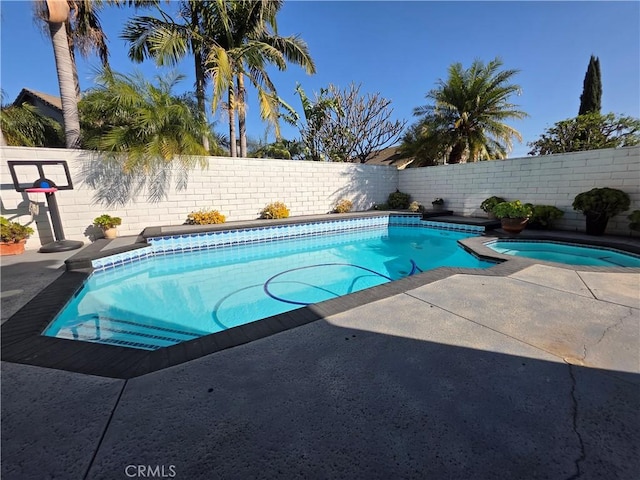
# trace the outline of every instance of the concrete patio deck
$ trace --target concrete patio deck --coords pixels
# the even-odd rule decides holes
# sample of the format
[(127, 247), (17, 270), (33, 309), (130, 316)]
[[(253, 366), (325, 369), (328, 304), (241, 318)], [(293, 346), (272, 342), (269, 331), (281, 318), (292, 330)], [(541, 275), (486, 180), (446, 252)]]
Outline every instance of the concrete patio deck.
[[(637, 478), (640, 464), (640, 273), (600, 273), (589, 269), (570, 269), (532, 263), (529, 267), (507, 276), (455, 275), (306, 325), (127, 381), (2, 362), (2, 478), (23, 480), (49, 478), (78, 479), (158, 478), (197, 479), (288, 479), (292, 478), (423, 479), (566, 479)], [(62, 273), (64, 259), (76, 253), (44, 254), (31, 252), (1, 261), (3, 321)]]

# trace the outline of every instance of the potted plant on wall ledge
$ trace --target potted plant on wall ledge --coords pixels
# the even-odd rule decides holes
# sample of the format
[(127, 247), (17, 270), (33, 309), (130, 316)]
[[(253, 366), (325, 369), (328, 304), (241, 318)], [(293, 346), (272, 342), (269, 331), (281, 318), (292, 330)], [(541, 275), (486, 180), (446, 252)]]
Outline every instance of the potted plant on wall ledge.
[(104, 234), (105, 238), (110, 239), (115, 239), (117, 236), (117, 226), (121, 225), (122, 221), (120, 217), (113, 217), (107, 214), (104, 214), (94, 219), (94, 225), (97, 227), (102, 229)]
[(564, 215), (563, 211), (556, 207), (551, 205), (536, 205), (528, 203), (524, 205), (531, 207), (532, 213), (527, 224), (527, 229), (547, 230), (552, 229), (554, 221), (560, 218)]
[(33, 228), (26, 226), (24, 226), (17, 222), (11, 222), (4, 217), (0, 217), (0, 255), (15, 255), (24, 253), (26, 241), (34, 232)]
[(610, 218), (623, 212), (629, 209), (630, 205), (630, 198), (628, 194), (620, 190), (606, 187), (602, 188), (594, 188), (589, 191), (580, 193), (576, 196), (572, 205), (574, 210), (582, 212), (586, 218), (586, 233), (590, 235), (603, 235), (605, 231)]
[(486, 199), (481, 203), (480, 207), (483, 211), (487, 213), (488, 218), (491, 220), (495, 220), (496, 216), (493, 211), (493, 210), (497, 204), (507, 201), (503, 197), (493, 196)]
[(519, 200), (508, 202), (502, 202), (496, 205), (493, 209), (495, 216), (501, 220), (501, 228), (508, 233), (513, 234), (518, 234), (525, 228), (528, 221), (532, 214), (531, 208), (527, 205), (522, 204)]

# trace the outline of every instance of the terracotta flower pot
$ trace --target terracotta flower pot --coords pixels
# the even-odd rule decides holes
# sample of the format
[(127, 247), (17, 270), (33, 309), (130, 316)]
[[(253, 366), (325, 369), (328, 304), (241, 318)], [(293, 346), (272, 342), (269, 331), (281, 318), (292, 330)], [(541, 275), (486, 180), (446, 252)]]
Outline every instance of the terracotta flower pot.
[(506, 232), (510, 234), (519, 234), (525, 228), (529, 218), (501, 218), (501, 228)]
[(25, 249), (26, 239), (24, 239), (17, 242), (12, 242), (6, 243), (4, 242), (0, 243), (0, 256), (11, 255), (16, 255), (24, 253)]
[(117, 230), (116, 226), (111, 228), (107, 228), (103, 229), (104, 237), (107, 239), (113, 239), (117, 238)]

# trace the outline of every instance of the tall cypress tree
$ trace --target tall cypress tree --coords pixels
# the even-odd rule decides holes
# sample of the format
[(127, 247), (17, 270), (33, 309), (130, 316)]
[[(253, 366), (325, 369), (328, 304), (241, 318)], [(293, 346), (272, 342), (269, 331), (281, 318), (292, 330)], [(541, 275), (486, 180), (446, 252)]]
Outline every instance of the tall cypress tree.
[(590, 113), (600, 113), (601, 109), (602, 86), (599, 59), (592, 55), (588, 66), (583, 85), (583, 92), (580, 99), (579, 115)]

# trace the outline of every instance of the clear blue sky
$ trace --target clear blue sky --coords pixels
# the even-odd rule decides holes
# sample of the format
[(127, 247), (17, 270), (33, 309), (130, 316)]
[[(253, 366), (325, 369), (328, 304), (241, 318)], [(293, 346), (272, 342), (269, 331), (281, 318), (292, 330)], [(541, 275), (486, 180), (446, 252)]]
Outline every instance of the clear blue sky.
[[(474, 59), (488, 61), (499, 55), (506, 67), (521, 70), (514, 80), (522, 87), (522, 95), (513, 99), (530, 117), (510, 123), (523, 134), (523, 142), (515, 145), (511, 157), (524, 156), (528, 150), (526, 143), (535, 140), (548, 126), (577, 114), (584, 77), (591, 53), (600, 58), (603, 86), (603, 111), (640, 117), (640, 2), (371, 2), (287, 1), (278, 17), (280, 35), (299, 34), (308, 44), (317, 67), (317, 75), (309, 76), (294, 65), (285, 72), (272, 71), (272, 77), (281, 97), (301, 112), (301, 106), (294, 92), (296, 82), (300, 82), (308, 95), (332, 83), (344, 88), (353, 82), (362, 84), (361, 92), (377, 92), (393, 101), (395, 118), (413, 121), (412, 109), (426, 102), (425, 95), (440, 78), (446, 78), (448, 66), (457, 61), (468, 67)], [(1, 86), (5, 93), (5, 102), (12, 101), (23, 87), (58, 95), (57, 80), (50, 41), (32, 19), (31, 1), (1, 1)], [(108, 36), (111, 67), (124, 73), (138, 69), (148, 76), (163, 72), (150, 61), (136, 66), (127, 59), (125, 42), (119, 38), (123, 24), (133, 11), (106, 7), (100, 17)], [(261, 122), (256, 97), (250, 96), (248, 134), (256, 139), (264, 137), (266, 124)], [(92, 69), (99, 65), (98, 58), (78, 59), (82, 90), (92, 87)], [(183, 90), (193, 89), (192, 63), (185, 60), (178, 69), (188, 77), (179, 87)], [(293, 138), (298, 131), (283, 124), (284, 137)], [(227, 132), (225, 120), (217, 115), (217, 131)]]

